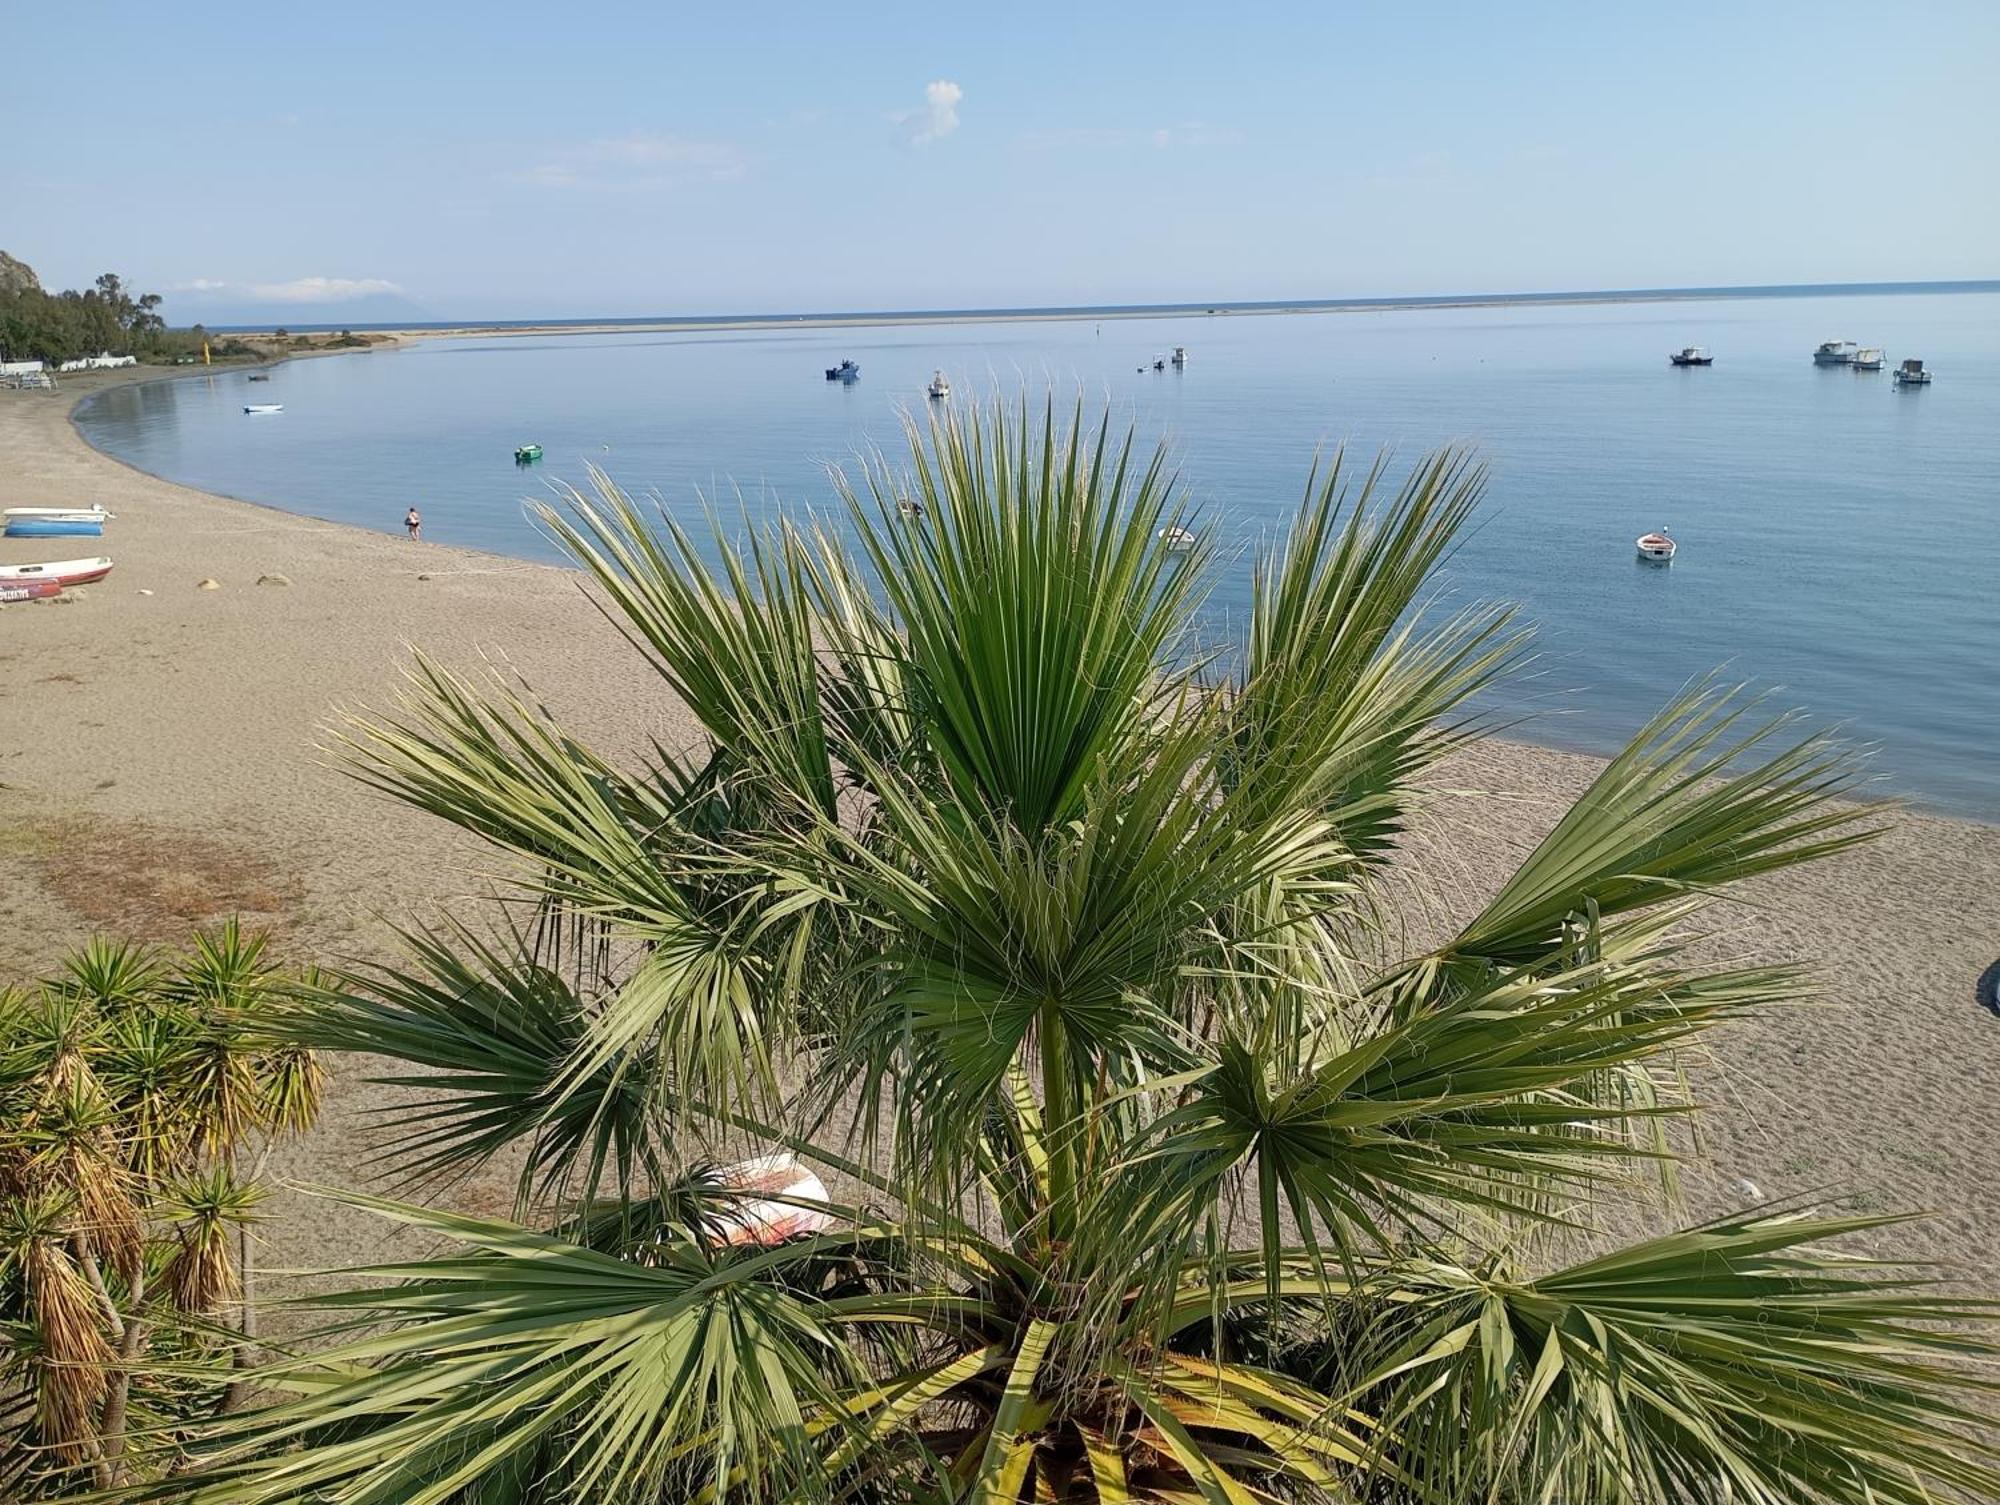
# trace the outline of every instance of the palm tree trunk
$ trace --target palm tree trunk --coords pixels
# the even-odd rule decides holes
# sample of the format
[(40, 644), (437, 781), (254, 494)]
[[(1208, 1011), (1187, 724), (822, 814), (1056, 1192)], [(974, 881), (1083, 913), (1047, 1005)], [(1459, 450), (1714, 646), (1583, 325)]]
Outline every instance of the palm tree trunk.
[(247, 1223), (238, 1225), (240, 1294), (239, 1337), (234, 1349), (233, 1364), (239, 1375), (226, 1390), (217, 1414), (226, 1414), (238, 1408), (247, 1396), (249, 1382), (240, 1373), (251, 1367), (254, 1360), (255, 1312), (253, 1252)]
[[(238, 1227), (238, 1270), (240, 1294), (238, 1338), (234, 1348), (233, 1364), (239, 1375), (228, 1387), (218, 1408), (217, 1415), (226, 1414), (238, 1408), (247, 1396), (248, 1382), (240, 1373), (254, 1364), (256, 1327), (253, 1247), (248, 1222), (239, 1222)], [(268, 1137), (262, 1147), (249, 1179), (252, 1184), (261, 1179), (275, 1145)]]
[(139, 1307), (145, 1292), (145, 1273), (142, 1267), (134, 1279), (131, 1294), (134, 1313), (124, 1324), (118, 1351), (118, 1367), (109, 1377), (106, 1395), (100, 1412), (99, 1431), (102, 1444), (102, 1457), (99, 1465), (100, 1487), (110, 1487), (118, 1482), (117, 1475), (125, 1447), (125, 1430), (132, 1373), (144, 1335), (144, 1325), (139, 1316)]

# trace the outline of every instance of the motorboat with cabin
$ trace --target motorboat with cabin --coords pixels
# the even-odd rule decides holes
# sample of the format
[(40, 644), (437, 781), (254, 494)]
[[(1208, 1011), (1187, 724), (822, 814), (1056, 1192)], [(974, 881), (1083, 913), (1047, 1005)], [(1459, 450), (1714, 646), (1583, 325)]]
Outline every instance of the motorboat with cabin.
[(927, 386), (927, 395), (932, 401), (948, 399), (951, 394), (950, 384), (941, 370), (935, 370), (933, 377)]
[(1659, 564), (1671, 563), (1677, 552), (1677, 543), (1663, 532), (1656, 531), (1641, 535), (1636, 541), (1637, 556), (1644, 562)]
[(844, 359), (836, 366), (825, 369), (825, 377), (827, 381), (836, 381), (844, 383), (853, 383), (859, 379), (860, 369), (857, 363), (850, 359)]
[(1859, 350), (1851, 363), (1852, 369), (1859, 372), (1880, 372), (1884, 367), (1884, 351), (1878, 347), (1866, 347)]
[(1171, 358), (1171, 364), (1178, 368), (1184, 368), (1188, 363), (1188, 352), (1185, 346), (1175, 346)]
[(1932, 374), (1926, 369), (1922, 360), (1912, 358), (1903, 360), (1893, 374), (1895, 384), (1899, 386), (1924, 386), (1932, 383)]
[(1847, 366), (1852, 364), (1858, 347), (1852, 341), (1840, 340), (1830, 340), (1820, 343), (1813, 355), (1814, 364), (1820, 366)]
[(1705, 348), (1689, 346), (1669, 355), (1670, 364), (1676, 367), (1705, 367), (1713, 364), (1713, 357)]

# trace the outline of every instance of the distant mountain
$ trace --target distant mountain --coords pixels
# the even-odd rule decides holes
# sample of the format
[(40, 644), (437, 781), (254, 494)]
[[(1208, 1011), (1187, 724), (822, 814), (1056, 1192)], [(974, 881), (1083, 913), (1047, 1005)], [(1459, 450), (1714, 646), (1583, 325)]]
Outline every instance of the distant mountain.
[(40, 284), (32, 268), (3, 251), (0, 251), (0, 295), (40, 290)]

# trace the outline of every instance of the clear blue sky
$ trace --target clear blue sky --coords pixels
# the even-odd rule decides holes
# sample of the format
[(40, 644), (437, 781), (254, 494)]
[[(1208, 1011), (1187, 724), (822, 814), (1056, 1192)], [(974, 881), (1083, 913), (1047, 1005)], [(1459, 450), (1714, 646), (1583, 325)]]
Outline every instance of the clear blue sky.
[(1176, 301), (1739, 283), (1993, 277), (2000, 270), (2000, 3), (1513, 4), (874, 4), (744, 5), (443, 3), (68, 4), (8, 5), (7, 134), (0, 142), (0, 244), (61, 286), (114, 267), (183, 314), (283, 298), (309, 323), (329, 294), (392, 290), (440, 318)]

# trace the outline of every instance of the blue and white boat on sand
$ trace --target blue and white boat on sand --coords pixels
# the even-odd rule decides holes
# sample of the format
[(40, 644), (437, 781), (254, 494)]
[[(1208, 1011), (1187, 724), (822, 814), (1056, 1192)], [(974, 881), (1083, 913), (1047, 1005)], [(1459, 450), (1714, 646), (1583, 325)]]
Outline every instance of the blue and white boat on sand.
[(45, 508), (25, 507), (4, 510), (4, 535), (10, 537), (102, 536), (105, 522), (111, 517), (102, 507), (78, 508)]

